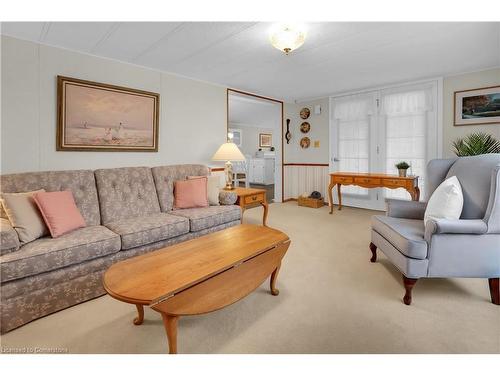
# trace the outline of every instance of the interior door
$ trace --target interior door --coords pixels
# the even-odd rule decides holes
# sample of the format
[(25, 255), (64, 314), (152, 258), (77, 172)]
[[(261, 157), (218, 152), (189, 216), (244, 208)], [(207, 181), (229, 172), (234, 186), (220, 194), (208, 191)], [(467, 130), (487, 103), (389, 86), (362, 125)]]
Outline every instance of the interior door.
[[(330, 166), (330, 172), (341, 171), (345, 172), (372, 173), (377, 171), (380, 163), (379, 159), (378, 134), (378, 123), (377, 108), (379, 99), (377, 93), (373, 92), (331, 99), (330, 144), (331, 155)], [(356, 186), (341, 186), (343, 204), (350, 206), (377, 209), (384, 209), (384, 204), (377, 189), (368, 189)], [(333, 201), (337, 200), (335, 193)]]

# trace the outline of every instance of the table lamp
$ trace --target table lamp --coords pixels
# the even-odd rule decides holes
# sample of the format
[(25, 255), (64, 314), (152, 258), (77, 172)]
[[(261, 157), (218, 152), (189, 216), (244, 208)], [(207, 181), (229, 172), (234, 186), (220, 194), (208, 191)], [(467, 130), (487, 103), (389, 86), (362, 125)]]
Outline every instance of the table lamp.
[(233, 184), (233, 173), (231, 161), (244, 161), (245, 157), (234, 143), (230, 142), (226, 142), (220, 146), (212, 158), (213, 161), (225, 161), (225, 169), (226, 185), (225, 189), (230, 190), (234, 189)]

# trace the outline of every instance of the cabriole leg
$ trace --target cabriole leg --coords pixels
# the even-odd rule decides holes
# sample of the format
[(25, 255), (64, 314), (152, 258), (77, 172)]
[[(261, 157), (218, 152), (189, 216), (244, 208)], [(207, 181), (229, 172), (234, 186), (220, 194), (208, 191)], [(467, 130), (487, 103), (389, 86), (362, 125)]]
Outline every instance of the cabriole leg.
[(369, 247), (372, 253), (372, 256), (370, 260), (372, 263), (376, 262), (377, 258), (377, 252), (376, 254), (377, 246), (372, 243), (370, 243)]
[(412, 301), (412, 289), (415, 284), (418, 280), (418, 279), (407, 278), (407, 277), (403, 275), (403, 281), (405, 289), (406, 292), (404, 297), (403, 300), (406, 305), (410, 305)]
[(489, 280), (488, 278), (490, 293), (492, 303), (496, 305), (500, 305), (500, 278), (490, 278)]

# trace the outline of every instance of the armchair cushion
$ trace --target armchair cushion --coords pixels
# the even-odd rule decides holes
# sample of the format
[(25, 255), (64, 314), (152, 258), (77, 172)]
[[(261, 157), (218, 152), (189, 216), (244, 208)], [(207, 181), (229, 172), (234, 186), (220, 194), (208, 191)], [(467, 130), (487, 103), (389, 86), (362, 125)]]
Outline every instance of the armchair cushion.
[(453, 176), (448, 178), (440, 184), (432, 194), (428, 201), (428, 202), (424, 216), (424, 225), (431, 219), (459, 219), (462, 212), (464, 200), (460, 183), (456, 176)]
[(493, 154), (488, 154), (466, 157), (461, 157), (456, 160), (449, 170), (446, 178), (456, 176), (460, 182), (464, 201), (463, 208), (460, 219), (483, 219), (485, 216), (490, 196), (492, 181), (492, 174), (497, 166), (500, 165), (500, 154)]
[(423, 220), (426, 207), (427, 203), (425, 202), (409, 201), (397, 199), (386, 199), (387, 216), (398, 218), (414, 219)]
[(432, 235), (435, 234), (485, 234), (488, 229), (487, 225), (484, 220), (478, 219), (467, 220), (463, 219), (458, 219), (454, 220), (450, 219), (430, 219), (425, 225), (425, 239), (429, 242)]
[(426, 259), (427, 255), (428, 247), (427, 243), (424, 238), (424, 225), (422, 220), (396, 218), (385, 216), (372, 216), (372, 229), (383, 237), (405, 256), (416, 259)]

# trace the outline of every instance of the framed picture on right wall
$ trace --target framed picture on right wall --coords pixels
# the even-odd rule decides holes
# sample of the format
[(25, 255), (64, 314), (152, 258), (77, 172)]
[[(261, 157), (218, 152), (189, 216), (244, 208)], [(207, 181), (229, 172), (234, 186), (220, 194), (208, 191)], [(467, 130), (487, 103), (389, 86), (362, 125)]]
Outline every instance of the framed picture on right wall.
[(489, 87), (459, 91), (454, 92), (454, 125), (457, 126), (469, 125), (488, 124), (500, 124), (500, 86)]

